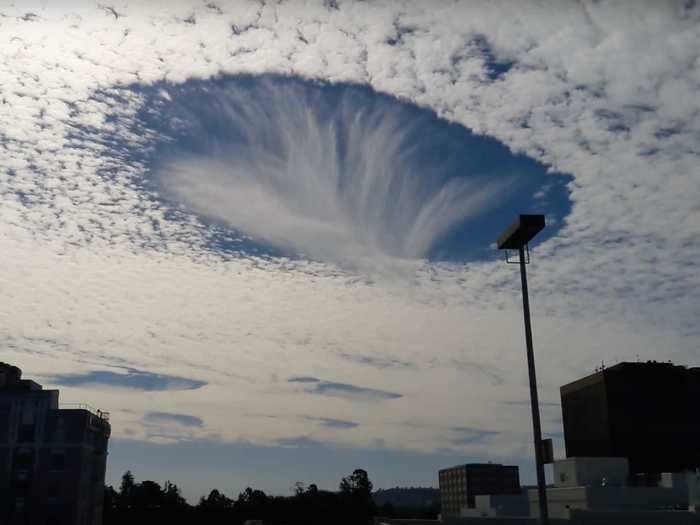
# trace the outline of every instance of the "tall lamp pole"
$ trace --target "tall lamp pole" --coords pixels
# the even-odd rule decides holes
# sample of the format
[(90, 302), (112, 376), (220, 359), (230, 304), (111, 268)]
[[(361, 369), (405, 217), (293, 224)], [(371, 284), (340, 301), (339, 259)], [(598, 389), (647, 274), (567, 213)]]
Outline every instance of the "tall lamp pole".
[[(548, 525), (549, 521), (544, 464), (544, 446), (541, 434), (541, 427), (532, 336), (526, 266), (529, 262), (528, 242), (545, 227), (544, 215), (520, 215), (517, 221), (508, 228), (499, 238), (497, 242), (498, 248), (503, 250), (517, 250), (519, 254), (518, 263), (520, 267), (522, 292), (525, 333), (533, 430), (540, 515), (540, 522), (544, 525)], [(511, 262), (506, 251), (506, 262)]]

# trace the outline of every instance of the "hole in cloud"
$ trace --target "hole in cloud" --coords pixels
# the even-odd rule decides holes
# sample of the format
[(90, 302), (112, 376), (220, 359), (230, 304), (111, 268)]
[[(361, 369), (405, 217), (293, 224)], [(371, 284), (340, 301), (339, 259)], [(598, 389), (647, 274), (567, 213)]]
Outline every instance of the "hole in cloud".
[(481, 56), (484, 61), (487, 75), (490, 80), (498, 80), (508, 73), (513, 68), (514, 61), (498, 59), (487, 39), (484, 35), (477, 35), (471, 42), (469, 48), (476, 48), (476, 53)]
[(190, 390), (201, 388), (207, 384), (203, 381), (174, 376), (146, 372), (128, 368), (126, 373), (117, 373), (109, 371), (93, 371), (77, 374), (62, 374), (49, 376), (49, 382), (61, 386), (78, 386), (111, 387), (147, 391)]
[[(439, 118), (434, 112), (357, 85), (324, 83), (266, 74), (262, 76), (229, 76), (172, 84), (163, 82), (150, 86), (133, 85), (104, 96), (141, 101), (132, 124), (146, 142), (131, 151), (134, 163), (145, 166), (146, 174), (136, 183), (163, 205), (165, 219), (189, 224), (194, 219), (207, 225), (210, 245), (215, 250), (298, 257), (341, 263), (383, 259), (418, 259), (459, 261), (497, 257), (490, 245), (517, 213), (544, 212), (559, 224), (571, 208), (567, 188), (570, 177), (548, 173), (545, 166), (525, 156), (514, 154), (501, 143)], [(548, 229), (540, 241), (555, 233), (559, 226)]]

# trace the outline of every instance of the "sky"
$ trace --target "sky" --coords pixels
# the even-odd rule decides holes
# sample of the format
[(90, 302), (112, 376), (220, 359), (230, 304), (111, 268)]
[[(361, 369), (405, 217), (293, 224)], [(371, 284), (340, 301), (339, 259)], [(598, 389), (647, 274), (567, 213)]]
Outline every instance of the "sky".
[(507, 264), (493, 242), (519, 213), (545, 213), (548, 227), (531, 246), (530, 291), (543, 429), (563, 457), (559, 387), (606, 363), (652, 359), (698, 366), (700, 294), (700, 7), (693, 1), (644, 2), (322, 1), (182, 2), (0, 2), (0, 345), (2, 357), (48, 388), (60, 388), (63, 403), (87, 403), (110, 413), (112, 427), (107, 482), (115, 485), (126, 468), (139, 480), (175, 481), (191, 502), (215, 487), (234, 497), (247, 486), (286, 495), (297, 480), (330, 489), (355, 468), (365, 468), (377, 487), (437, 485), (437, 469), (477, 460), (518, 464), (525, 483), (534, 479), (518, 267)]

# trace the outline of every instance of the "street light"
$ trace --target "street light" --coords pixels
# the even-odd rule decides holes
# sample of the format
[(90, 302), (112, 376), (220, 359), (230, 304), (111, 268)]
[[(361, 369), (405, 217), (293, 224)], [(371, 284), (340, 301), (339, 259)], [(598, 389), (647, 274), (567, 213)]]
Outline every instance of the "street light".
[[(544, 215), (520, 215), (518, 220), (509, 227), (499, 238), (497, 242), (498, 248), (504, 250), (517, 250), (519, 254), (518, 264), (520, 265), (525, 332), (530, 391), (533, 429), (540, 514), (541, 523), (545, 525), (549, 523), (544, 466), (544, 447), (542, 439), (533, 346), (527, 281), (526, 266), (529, 262), (528, 242), (545, 227), (545, 220)], [(506, 251), (506, 262), (511, 262)]]

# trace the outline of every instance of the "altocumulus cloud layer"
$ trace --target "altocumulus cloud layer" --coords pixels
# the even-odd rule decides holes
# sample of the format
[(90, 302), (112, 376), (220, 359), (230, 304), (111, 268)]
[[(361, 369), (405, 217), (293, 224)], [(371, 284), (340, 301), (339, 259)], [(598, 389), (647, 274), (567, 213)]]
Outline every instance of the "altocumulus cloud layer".
[[(0, 321), (5, 359), (21, 363), (29, 375), (101, 379), (62, 387), (65, 402), (88, 401), (112, 412), (116, 436), (160, 442), (199, 439), (293, 445), (316, 443), (423, 450), (452, 449), (470, 456), (525, 456), (529, 445), (517, 285), (513, 268), (483, 256), (464, 264), (433, 252), (441, 244), (449, 252), (449, 228), (481, 227), (499, 230), (519, 208), (498, 211), (507, 195), (500, 193), (526, 176), (520, 173), (465, 180), (413, 178), (416, 190), (406, 192), (409, 216), (372, 217), (382, 207), (356, 195), (361, 185), (339, 194), (318, 171), (343, 179), (349, 138), (334, 154), (329, 137), (355, 130), (374, 139), (382, 155), (371, 157), (380, 167), (407, 129), (392, 131), (390, 117), (373, 126), (371, 107), (353, 128), (275, 96), (265, 105), (234, 89), (216, 97), (251, 113), (234, 113), (245, 133), (252, 118), (276, 145), (270, 158), (223, 143), (216, 153), (185, 148), (181, 157), (159, 144), (158, 129), (142, 118), (149, 85), (164, 89), (163, 102), (177, 100), (176, 88), (225, 76), (270, 74), (360, 84), (420, 106), (552, 168), (551, 183), (527, 189), (555, 211), (556, 233), (536, 248), (531, 268), (535, 332), (543, 400), (556, 403), (558, 385), (590, 370), (604, 358), (661, 358), (696, 364), (700, 229), (698, 168), (700, 9), (689, 2), (513, 4), (486, 2), (301, 2), (209, 3), (23, 4), (1, 8), (0, 204), (3, 307)], [(186, 390), (103, 388), (105, 380), (135, 372), (198, 382), (202, 387)], [(396, 277), (339, 265), (351, 246), (367, 259), (402, 258)], [(290, 119), (296, 133), (285, 137), (271, 132), (264, 111)], [(559, 432), (556, 404), (543, 407), (546, 433)], [(561, 196), (567, 185), (569, 204), (547, 204), (551, 190)], [(494, 214), (488, 222), (468, 213), (481, 208)], [(347, 395), (364, 390), (396, 397)], [(290, 377), (320, 378), (310, 383), (289, 382)], [(246, 203), (260, 205), (263, 222)], [(280, 176), (291, 165), (300, 177)], [(254, 413), (297, 418), (252, 418)], [(311, 144), (326, 145), (311, 156)]]

